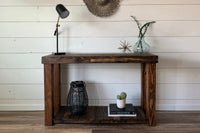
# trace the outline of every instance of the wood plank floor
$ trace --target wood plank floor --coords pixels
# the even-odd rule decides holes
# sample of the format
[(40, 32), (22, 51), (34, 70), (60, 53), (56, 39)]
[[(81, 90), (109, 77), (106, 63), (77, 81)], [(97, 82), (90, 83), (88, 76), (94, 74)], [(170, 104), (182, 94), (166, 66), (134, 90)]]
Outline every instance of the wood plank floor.
[(144, 124), (102, 124), (66, 124), (58, 124), (52, 127), (45, 127), (44, 124), (44, 112), (0, 112), (0, 133), (133, 133), (131, 132), (137, 133), (150, 132), (154, 133), (167, 132), (175, 132), (186, 133), (184, 132), (199, 133), (200, 131), (200, 111), (186, 112), (180, 112), (158, 111), (157, 114), (157, 126), (155, 127), (150, 127)]

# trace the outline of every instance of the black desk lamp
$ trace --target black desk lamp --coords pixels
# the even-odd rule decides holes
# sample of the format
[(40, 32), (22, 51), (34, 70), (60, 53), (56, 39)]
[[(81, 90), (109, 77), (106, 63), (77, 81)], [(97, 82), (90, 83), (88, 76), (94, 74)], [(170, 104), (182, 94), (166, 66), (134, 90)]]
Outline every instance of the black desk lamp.
[(53, 54), (57, 55), (62, 55), (66, 54), (62, 52), (58, 52), (58, 28), (60, 25), (59, 26), (59, 21), (60, 17), (63, 19), (69, 16), (69, 12), (62, 4), (58, 4), (56, 7), (56, 10), (58, 13), (59, 14), (56, 26), (56, 29), (54, 33), (54, 36), (56, 36), (57, 40), (56, 39), (57, 43), (57, 49), (56, 53)]

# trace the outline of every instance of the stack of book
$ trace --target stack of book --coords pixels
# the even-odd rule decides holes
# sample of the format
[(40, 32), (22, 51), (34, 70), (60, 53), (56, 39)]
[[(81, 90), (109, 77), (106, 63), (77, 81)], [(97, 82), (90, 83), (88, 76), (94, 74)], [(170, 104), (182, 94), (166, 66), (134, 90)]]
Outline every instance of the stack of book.
[(126, 107), (122, 109), (119, 109), (116, 104), (109, 104), (108, 109), (108, 116), (111, 117), (135, 117), (136, 115), (135, 110), (132, 104), (126, 104)]

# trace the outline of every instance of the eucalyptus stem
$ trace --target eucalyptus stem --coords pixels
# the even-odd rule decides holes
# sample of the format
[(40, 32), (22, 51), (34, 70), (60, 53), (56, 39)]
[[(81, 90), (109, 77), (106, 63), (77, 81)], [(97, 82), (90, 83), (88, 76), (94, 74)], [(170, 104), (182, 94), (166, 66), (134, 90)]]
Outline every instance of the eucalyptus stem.
[(155, 21), (151, 21), (146, 23), (142, 26), (141, 25), (137, 19), (133, 16), (130, 16), (133, 18), (137, 25), (139, 30), (139, 34), (138, 37), (139, 39), (137, 47), (141, 47), (141, 51), (143, 54), (143, 51), (142, 40), (146, 33), (148, 28), (151, 24), (155, 23)]
[(141, 48), (142, 53), (143, 53), (143, 49), (142, 42), (142, 38), (140, 38), (139, 43), (139, 44)]
[[(148, 22), (141, 27), (141, 29), (139, 29), (141, 34), (141, 37), (144, 37), (148, 28), (150, 25), (151, 24), (156, 22), (154, 21), (150, 21), (152, 22)], [(142, 32), (143, 28), (145, 28), (143, 34)]]

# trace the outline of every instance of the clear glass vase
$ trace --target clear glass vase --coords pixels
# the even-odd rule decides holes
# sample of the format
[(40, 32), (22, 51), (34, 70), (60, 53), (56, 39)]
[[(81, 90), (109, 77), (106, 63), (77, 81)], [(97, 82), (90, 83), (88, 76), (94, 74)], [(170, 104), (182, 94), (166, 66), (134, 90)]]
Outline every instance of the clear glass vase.
[(139, 39), (135, 44), (133, 47), (133, 49), (134, 53), (139, 54), (145, 54), (149, 53), (150, 49), (150, 45), (145, 42), (144, 37), (143, 38), (139, 38)]

